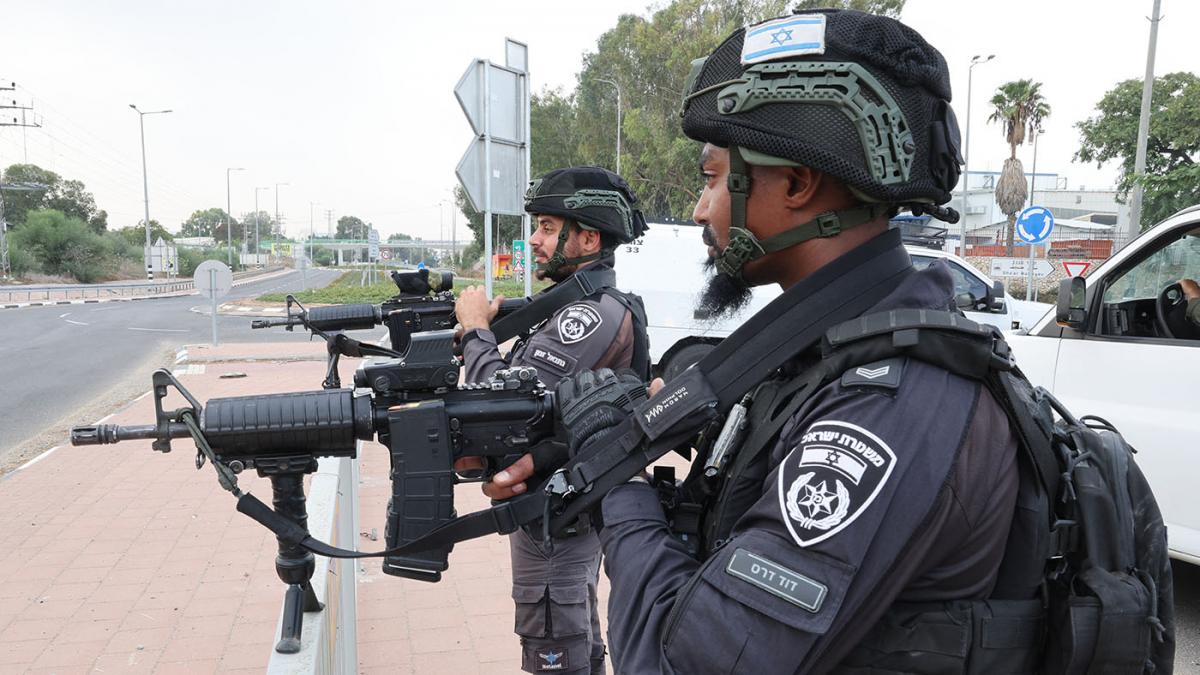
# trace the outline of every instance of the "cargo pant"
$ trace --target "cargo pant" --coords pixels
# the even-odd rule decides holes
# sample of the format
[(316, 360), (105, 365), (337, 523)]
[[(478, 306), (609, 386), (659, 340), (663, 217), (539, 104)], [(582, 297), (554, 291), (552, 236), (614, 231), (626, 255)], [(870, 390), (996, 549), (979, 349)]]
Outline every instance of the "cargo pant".
[(540, 534), (532, 535), (521, 528), (509, 536), (513, 570), (512, 596), (515, 604), (515, 632), (520, 636), (522, 647), (522, 670), (532, 673), (568, 673), (600, 675), (605, 673), (605, 650), (598, 614), (597, 589), (601, 555), (599, 541), (595, 531), (589, 531), (572, 537), (555, 539), (550, 556), (543, 550)]

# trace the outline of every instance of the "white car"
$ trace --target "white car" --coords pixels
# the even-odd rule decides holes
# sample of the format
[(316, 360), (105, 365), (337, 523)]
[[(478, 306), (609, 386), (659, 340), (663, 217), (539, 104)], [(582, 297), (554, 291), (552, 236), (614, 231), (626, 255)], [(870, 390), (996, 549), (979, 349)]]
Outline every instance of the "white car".
[[(750, 304), (738, 316), (712, 321), (695, 318), (696, 297), (706, 282), (702, 264), (707, 256), (707, 246), (702, 242), (700, 226), (651, 223), (648, 231), (637, 241), (620, 247), (617, 252), (617, 284), (620, 289), (636, 293), (643, 298), (647, 311), (651, 358), (659, 374), (673, 374), (693, 363), (753, 314), (782, 292), (777, 285), (756, 287)], [(906, 247), (916, 267), (924, 268), (937, 259), (946, 260), (954, 277), (960, 308), (974, 321), (992, 324), (1006, 331), (1035, 321), (1052, 309), (1048, 304), (1017, 301), (1005, 292), (1002, 284), (991, 279), (958, 257), (941, 251), (911, 245)]]
[(1141, 235), (1084, 278), (1064, 280), (1057, 310), (1036, 323), (1027, 333), (1007, 336), (1019, 366), (1031, 380), (1049, 390), (1077, 415), (1094, 414), (1112, 423), (1138, 451), (1136, 459), (1151, 484), (1167, 525), (1171, 555), (1200, 565), (1200, 453), (1200, 328), (1186, 319), (1186, 303), (1177, 284), (1181, 279), (1200, 280), (1200, 209), (1200, 204), (1179, 213)]

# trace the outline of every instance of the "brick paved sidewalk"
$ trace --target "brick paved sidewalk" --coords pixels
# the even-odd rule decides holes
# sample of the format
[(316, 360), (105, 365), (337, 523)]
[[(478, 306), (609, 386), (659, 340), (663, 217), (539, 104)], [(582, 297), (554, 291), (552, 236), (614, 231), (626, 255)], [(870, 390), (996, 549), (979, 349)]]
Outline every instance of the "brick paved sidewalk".
[[(220, 488), (210, 467), (195, 471), (193, 444), (180, 439), (169, 456), (153, 452), (148, 441), (132, 441), (113, 446), (61, 447), (0, 481), (0, 673), (262, 673), (270, 659), (284, 588), (274, 572), (275, 539), (267, 530), (235, 511), (235, 498)], [(378, 558), (360, 562), (357, 613), (359, 671), (367, 673), (519, 673), (519, 646), (512, 632), (511, 569), (507, 540), (495, 535), (457, 545), (441, 583), (431, 584), (383, 575)], [(302, 360), (324, 352), (322, 342), (188, 347), (192, 363), (175, 369), (184, 385), (202, 402), (213, 397), (318, 389), (325, 364)], [(387, 449), (371, 441), (360, 452), (360, 550), (381, 550), (389, 483)], [(153, 397), (144, 396), (106, 422), (139, 425), (153, 421)], [(457, 508), (461, 514), (488, 506), (476, 483), (458, 487)], [(248, 472), (239, 476), (240, 485), (264, 499), (271, 494), (269, 482)], [(342, 381), (349, 383), (358, 361), (344, 359)], [(601, 617), (607, 604), (607, 582), (601, 579)], [(229, 371), (247, 374), (241, 379), (219, 379)]]

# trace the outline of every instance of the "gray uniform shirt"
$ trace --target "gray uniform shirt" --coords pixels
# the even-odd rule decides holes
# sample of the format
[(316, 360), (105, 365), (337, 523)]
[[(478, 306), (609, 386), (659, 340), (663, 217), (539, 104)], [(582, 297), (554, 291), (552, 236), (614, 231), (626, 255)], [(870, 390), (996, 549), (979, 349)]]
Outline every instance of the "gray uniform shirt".
[[(993, 588), (1014, 510), (1017, 480), (1016, 441), (1003, 412), (981, 384), (916, 360), (894, 359), (889, 367), (902, 369), (898, 378), (873, 367), (853, 385), (838, 379), (814, 394), (782, 429), (759, 500), (737, 522), (729, 539), (703, 563), (693, 559), (670, 533), (654, 488), (630, 483), (613, 489), (602, 502), (605, 526), (600, 535), (611, 585), (609, 642), (618, 673), (808, 673), (821, 655), (837, 663), (895, 602), (986, 598)], [(913, 274), (874, 309), (950, 307), (953, 286), (947, 269), (937, 265)], [(894, 381), (894, 386), (860, 385), (873, 379)]]
[(468, 341), (463, 350), (467, 382), (482, 382), (498, 370), (512, 366), (531, 366), (536, 368), (541, 382), (551, 389), (561, 379), (582, 371), (603, 368), (619, 369), (631, 367), (633, 352), (633, 323), (631, 313), (617, 300), (605, 294), (598, 293), (562, 308), (511, 351), (507, 359), (500, 355), (495, 336), (490, 330), (479, 330), (476, 339)]

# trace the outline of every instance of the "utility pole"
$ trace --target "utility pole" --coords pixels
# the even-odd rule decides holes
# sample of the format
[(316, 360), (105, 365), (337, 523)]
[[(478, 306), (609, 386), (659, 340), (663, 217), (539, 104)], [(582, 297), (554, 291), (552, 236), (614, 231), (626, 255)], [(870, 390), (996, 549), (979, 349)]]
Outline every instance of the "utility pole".
[(144, 131), (144, 117), (148, 115), (172, 113), (170, 109), (164, 110), (143, 112), (134, 104), (128, 105), (139, 114), (139, 126), (140, 130), (143, 170), (145, 221), (146, 242), (145, 257), (148, 281), (153, 281), (153, 268), (151, 260), (151, 228), (148, 201), (148, 181), (146, 157)]
[(622, 92), (619, 84), (613, 80), (602, 78), (595, 78), (600, 82), (606, 83), (615, 87), (617, 96), (616, 111), (616, 167), (615, 172), (620, 176), (621, 168), (621, 129), (622, 107)]
[[(7, 280), (11, 275), (7, 230), (7, 224), (4, 214), (3, 192), (4, 186), (0, 184), (0, 275)], [(0, 110), (22, 110), (22, 115), (20, 123), (15, 116), (11, 122), (0, 121), (0, 127), (21, 127), (23, 132), (25, 128), (42, 126), (35, 120), (31, 123), (26, 123), (24, 110), (32, 110), (32, 107), (18, 105), (14, 99), (10, 105), (0, 105)], [(0, 91), (13, 91), (16, 87), (15, 82), (11, 82), (7, 86), (0, 84)], [(0, 183), (2, 183), (3, 176), (0, 170)]]
[(315, 252), (313, 239), (315, 233), (314, 228), (313, 207), (318, 203), (316, 202), (310, 201), (310, 223), (309, 246), (309, 255), (308, 255), (310, 262), (314, 260)]
[(255, 187), (255, 210), (254, 214), (255, 224), (255, 243), (254, 256), (256, 267), (260, 266), (259, 259), (261, 248), (261, 244), (259, 226), (259, 205), (258, 196), (260, 191), (269, 190), (269, 187)]
[(275, 220), (272, 230), (273, 236), (273, 240), (278, 240), (282, 232), (282, 226), (280, 220), (278, 193), (278, 187), (283, 186), (290, 185), (290, 183), (284, 182), (282, 183), (275, 183)]
[(1141, 181), (1144, 177), (1153, 86), (1158, 26), (1161, 19), (1160, 10), (1161, 0), (1154, 0), (1152, 17), (1147, 17), (1151, 24), (1148, 50), (1142, 96), (1135, 156), (1134, 181), (1130, 203), (1130, 217), (1125, 244), (1133, 240), (1141, 231), (1141, 223), (1143, 192)]
[[(333, 235), (334, 233), (332, 222), (333, 209), (326, 209), (327, 223), (327, 233), (331, 241), (335, 240)], [(335, 248), (338, 252), (338, 263), (342, 263), (341, 248)]]
[[(232, 239), (231, 235), (232, 229), (232, 220), (230, 190), (230, 173), (233, 171), (241, 171), (245, 169), (238, 167), (236, 168), (227, 168), (227, 204), (226, 215), (227, 237), (227, 259), (228, 265), (232, 268)], [(245, 237), (245, 233), (243, 231), (243, 241)]]
[(960, 217), (960, 248), (959, 255), (965, 259), (967, 255), (967, 229), (966, 224), (968, 211), (970, 138), (971, 114), (971, 100), (973, 72), (974, 67), (992, 60), (996, 56), (992, 54), (985, 58), (980, 55), (973, 56), (969, 67), (967, 101), (967, 116), (965, 128), (963, 187), (963, 211)]

